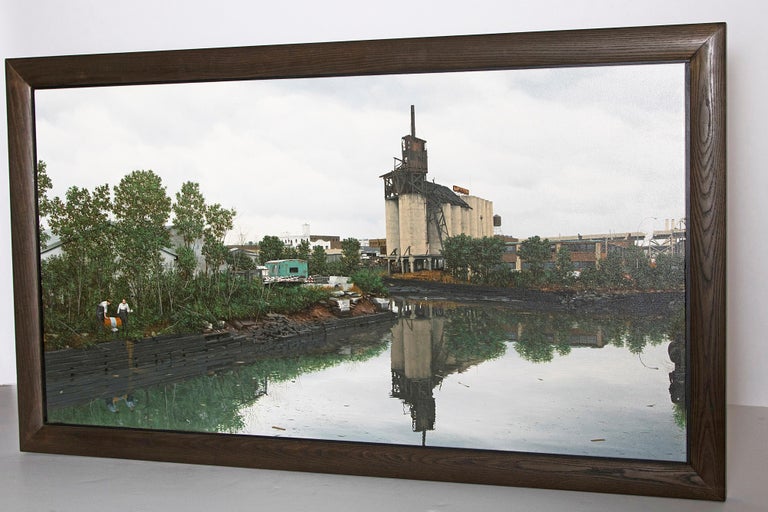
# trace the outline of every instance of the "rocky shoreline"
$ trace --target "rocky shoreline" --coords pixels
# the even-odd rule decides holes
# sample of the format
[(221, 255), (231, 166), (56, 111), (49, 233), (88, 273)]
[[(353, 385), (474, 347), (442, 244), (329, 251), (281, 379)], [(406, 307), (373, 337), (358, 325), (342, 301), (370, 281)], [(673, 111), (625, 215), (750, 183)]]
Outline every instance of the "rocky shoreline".
[(270, 313), (257, 320), (246, 319), (232, 320), (217, 327), (205, 330), (204, 334), (223, 332), (246, 336), (257, 343), (290, 338), (312, 335), (322, 332), (350, 327), (356, 327), (389, 320), (395, 315), (388, 310), (388, 301), (381, 303), (374, 298), (355, 293), (344, 293), (330, 298), (312, 306), (303, 312), (291, 314)]

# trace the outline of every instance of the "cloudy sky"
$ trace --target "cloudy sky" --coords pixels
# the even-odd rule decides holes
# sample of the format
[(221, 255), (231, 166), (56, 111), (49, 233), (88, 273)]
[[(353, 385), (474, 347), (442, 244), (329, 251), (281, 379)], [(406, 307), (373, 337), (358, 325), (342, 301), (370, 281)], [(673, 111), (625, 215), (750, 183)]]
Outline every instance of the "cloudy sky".
[(410, 105), (416, 105), (416, 135), (428, 141), (429, 177), (446, 186), (459, 185), (494, 203), (494, 212), (502, 216), (502, 234), (520, 237), (637, 231), (664, 228), (664, 219), (685, 217), (684, 65), (655, 65), (396, 76), (95, 88), (36, 91), (38, 159), (45, 160), (54, 183), (52, 194), (62, 196), (69, 186), (117, 185), (124, 175), (136, 169), (151, 169), (161, 176), (171, 198), (185, 181), (197, 181), (207, 201), (238, 210), (234, 228), (227, 241), (234, 243), (301, 231), (302, 224), (310, 223), (312, 233), (361, 238), (384, 238), (385, 228), (382, 174), (391, 171), (400, 152), (400, 138), (410, 132)]

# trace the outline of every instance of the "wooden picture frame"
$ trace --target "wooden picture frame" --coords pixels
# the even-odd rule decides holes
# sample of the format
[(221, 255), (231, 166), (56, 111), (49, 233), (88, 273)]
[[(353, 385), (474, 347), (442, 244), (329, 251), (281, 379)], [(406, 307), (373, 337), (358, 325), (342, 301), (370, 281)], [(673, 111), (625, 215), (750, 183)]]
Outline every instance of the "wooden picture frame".
[[(6, 63), (16, 341), (18, 376), (20, 449), (24, 451), (401, 478), (716, 500), (725, 500), (725, 29), (724, 23), (688, 25), (281, 45), (270, 46), (8, 59)], [(688, 271), (687, 275), (688, 373), (688, 461), (682, 463), (590, 457), (309, 440), (49, 424), (46, 419), (41, 312), (36, 184), (35, 91), (45, 89), (147, 84), (299, 78), (635, 64), (684, 62), (687, 72), (687, 105)]]

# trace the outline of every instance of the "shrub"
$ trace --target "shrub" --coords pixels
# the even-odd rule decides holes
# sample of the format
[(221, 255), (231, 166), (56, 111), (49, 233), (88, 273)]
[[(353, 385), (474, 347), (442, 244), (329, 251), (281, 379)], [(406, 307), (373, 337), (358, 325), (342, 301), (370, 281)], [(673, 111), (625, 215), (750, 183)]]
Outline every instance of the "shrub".
[(364, 294), (385, 295), (388, 293), (387, 288), (383, 281), (381, 272), (373, 269), (361, 269), (352, 274), (351, 280)]

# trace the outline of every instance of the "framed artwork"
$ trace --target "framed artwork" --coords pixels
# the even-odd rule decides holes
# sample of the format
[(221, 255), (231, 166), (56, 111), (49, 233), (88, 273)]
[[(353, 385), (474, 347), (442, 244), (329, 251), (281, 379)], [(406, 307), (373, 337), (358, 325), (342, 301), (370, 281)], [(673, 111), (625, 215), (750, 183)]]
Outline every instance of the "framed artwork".
[(6, 60), (20, 445), (24, 451), (485, 484), (725, 500), (725, 24), (709, 24), (439, 37), (10, 59)]

